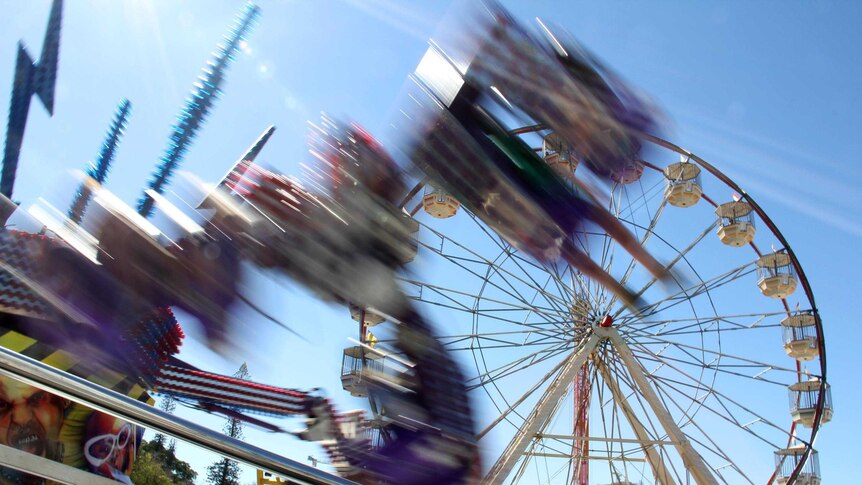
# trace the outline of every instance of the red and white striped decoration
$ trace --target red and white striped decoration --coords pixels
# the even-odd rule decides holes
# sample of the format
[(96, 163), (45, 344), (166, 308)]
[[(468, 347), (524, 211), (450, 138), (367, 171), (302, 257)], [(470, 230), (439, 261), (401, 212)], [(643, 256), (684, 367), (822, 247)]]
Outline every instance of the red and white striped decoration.
[(312, 207), (318, 205), (314, 197), (307, 191), (298, 180), (293, 177), (275, 173), (250, 163), (242, 176), (233, 187), (234, 192), (242, 195), (249, 203), (268, 217), (272, 218), (276, 223), (294, 226), (301, 226), (310, 222), (309, 217), (312, 212)]
[(273, 415), (290, 415), (305, 414), (308, 397), (308, 393), (301, 391), (282, 388), (173, 365), (165, 365), (156, 382), (155, 388), (157, 392), (196, 399), (201, 401), (217, 403), (222, 406)]

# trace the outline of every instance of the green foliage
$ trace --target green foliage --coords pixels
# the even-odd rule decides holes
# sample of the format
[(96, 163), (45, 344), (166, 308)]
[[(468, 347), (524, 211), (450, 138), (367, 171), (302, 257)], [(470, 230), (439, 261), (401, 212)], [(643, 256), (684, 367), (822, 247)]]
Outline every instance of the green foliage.
[[(138, 451), (138, 456), (133, 468), (131, 479), (137, 485), (145, 485), (150, 484), (159, 485), (163, 483), (172, 484), (193, 484), (197, 474), (188, 463), (177, 458), (172, 447), (167, 448), (161, 443), (154, 440), (149, 442), (143, 442)], [(167, 478), (166, 482), (161, 481), (162, 475)], [(157, 468), (161, 470), (160, 474)]]
[[(172, 415), (176, 407), (176, 401), (174, 397), (170, 395), (165, 395), (160, 400), (158, 407), (163, 411)], [(161, 433), (157, 433), (152, 440), (164, 447), (167, 447), (172, 453), (176, 444), (176, 440), (170, 440)]]
[(137, 485), (172, 485), (174, 482), (161, 457), (153, 453), (147, 445), (150, 443), (144, 442), (138, 451), (137, 457), (132, 469), (130, 477), (133, 483)]
[(172, 485), (171, 477), (158, 461), (148, 452), (141, 452), (138, 456), (134, 464), (130, 479), (137, 485)]
[(207, 483), (215, 485), (240, 485), (239, 477), (240, 471), (238, 463), (224, 457), (223, 459), (211, 465), (207, 468)]

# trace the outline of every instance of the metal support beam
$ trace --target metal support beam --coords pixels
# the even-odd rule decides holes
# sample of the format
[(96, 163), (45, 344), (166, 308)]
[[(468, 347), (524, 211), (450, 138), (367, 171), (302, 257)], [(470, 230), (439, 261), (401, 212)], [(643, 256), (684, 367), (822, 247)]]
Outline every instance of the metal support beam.
[(483, 483), (496, 485), (503, 483), (519, 459), (524, 455), (529, 444), (534, 438), (545, 426), (557, 404), (564, 396), (579, 370), (596, 348), (601, 339), (598, 334), (592, 333), (584, 344), (577, 352), (570, 356), (557, 376), (536, 404), (534, 408), (495, 464), (491, 468), (485, 477)]
[(4, 348), (0, 347), (0, 373), (110, 415), (196, 445), (226, 457), (302, 483), (327, 485), (336, 484), (348, 485), (355, 483), (246, 443), (200, 425), (177, 417), (115, 392)]
[(558, 434), (550, 434), (538, 433), (537, 438), (569, 441), (567, 440), (595, 442), (622, 443), (648, 445), (674, 445), (674, 442), (665, 440), (639, 439), (613, 438), (590, 436), (562, 435)]
[(28, 474), (40, 477), (57, 483), (73, 485), (84, 483), (95, 485), (115, 485), (119, 482), (78, 469), (53, 460), (19, 450), (9, 446), (0, 444), (0, 464)]
[[(622, 412), (638, 439), (633, 441), (640, 443), (662, 443), (677, 444), (672, 442), (659, 442), (651, 440), (647, 431), (638, 418), (607, 366), (600, 358), (595, 358), (594, 363), (611, 393), (615, 403)], [(653, 446), (645, 445), (643, 449), (646, 456), (646, 460), (650, 465), (657, 483), (661, 485), (675, 485), (676, 483), (668, 469), (665, 465), (660, 453)]]
[(595, 332), (609, 339), (626, 367), (639, 391), (651, 408), (654, 414), (675, 445), (686, 469), (694, 478), (698, 485), (718, 485), (717, 481), (700, 455), (695, 451), (687, 437), (679, 428), (673, 418), (664, 406), (645, 375), (638, 361), (624, 340), (615, 328), (600, 328), (595, 328)]
[(599, 456), (591, 455), (587, 456), (575, 457), (569, 454), (557, 453), (533, 452), (526, 452), (525, 456), (569, 459), (578, 458), (586, 460), (615, 461), (638, 462), (644, 462), (645, 458), (632, 458), (624, 456)]

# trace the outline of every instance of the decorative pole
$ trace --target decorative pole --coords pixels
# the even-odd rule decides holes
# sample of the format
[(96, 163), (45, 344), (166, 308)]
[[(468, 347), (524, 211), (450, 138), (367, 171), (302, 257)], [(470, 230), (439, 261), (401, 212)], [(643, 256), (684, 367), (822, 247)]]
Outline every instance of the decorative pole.
[(582, 365), (575, 378), (573, 395), (574, 405), (573, 453), (574, 473), (572, 479), (572, 485), (589, 485), (589, 410), (591, 398), (591, 374), (589, 360)]
[[(125, 130), (131, 110), (131, 104), (128, 99), (123, 99), (119, 105), (95, 163), (90, 165), (85, 173), (100, 184), (104, 183), (115, 155), (116, 149)], [(82, 183), (69, 210), (68, 216), (70, 220), (76, 223), (80, 223), (91, 197), (91, 191)]]
[(39, 62), (34, 62), (23, 43), (19, 41), (17, 58), (9, 111), (2, 171), (0, 178), (0, 193), (11, 200), (32, 94), (36, 94), (49, 114), (53, 116), (54, 94), (58, 61), (63, 0), (54, 0), (49, 17)]
[[(226, 45), (222, 46), (214, 54), (213, 60), (209, 61), (195, 85), (195, 89), (179, 116), (159, 165), (148, 185), (149, 189), (161, 194), (193, 141), (218, 97), (225, 77), (226, 70), (260, 13), (260, 8), (249, 1), (243, 8), (235, 24), (225, 37)], [(149, 217), (152, 213), (154, 201), (149, 195), (144, 194), (139, 200), (138, 211), (143, 217)]]
[(222, 187), (235, 191), (245, 173), (254, 161), (276, 129), (275, 126), (270, 125), (231, 168), (227, 174), (222, 179), (217, 186)]

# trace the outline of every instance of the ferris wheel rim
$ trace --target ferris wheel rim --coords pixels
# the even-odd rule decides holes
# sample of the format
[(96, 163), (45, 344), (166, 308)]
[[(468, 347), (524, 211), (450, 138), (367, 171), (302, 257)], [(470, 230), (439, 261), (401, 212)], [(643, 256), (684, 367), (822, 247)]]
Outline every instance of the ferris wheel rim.
[[(805, 444), (805, 450), (802, 457), (789, 478), (789, 483), (793, 483), (813, 451), (813, 444), (821, 427), (826, 399), (827, 380), (827, 358), (825, 342), (825, 333), (822, 326), (822, 320), (814, 298), (810, 283), (798, 258), (784, 235), (762, 207), (745, 191), (731, 179), (707, 161), (693, 153), (657, 136), (644, 134), (643, 138), (654, 144), (688, 157), (717, 178), (744, 196), (760, 219), (764, 222), (772, 233), (779, 241), (789, 256), (810, 305), (810, 312), (814, 315), (817, 334), (821, 384), (812, 427), (809, 439)], [(769, 483), (773, 483), (778, 469), (770, 478)]]

